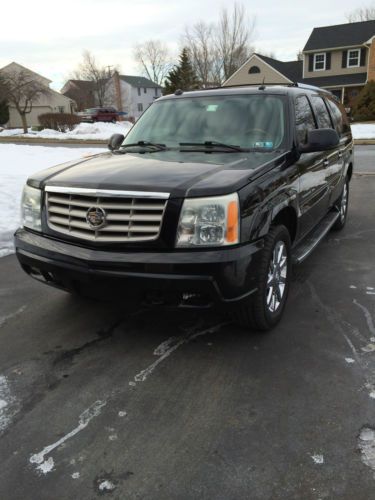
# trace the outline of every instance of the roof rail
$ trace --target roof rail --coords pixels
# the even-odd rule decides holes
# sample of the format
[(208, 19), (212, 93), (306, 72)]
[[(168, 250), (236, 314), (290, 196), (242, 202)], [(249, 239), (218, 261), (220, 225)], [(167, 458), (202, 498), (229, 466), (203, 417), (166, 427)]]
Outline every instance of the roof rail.
[(296, 82), (292, 82), (294, 83), (288, 85), (288, 86), (301, 88), (306, 89), (322, 91), (329, 93), (330, 93), (330, 91), (326, 89), (316, 86), (303, 83)]

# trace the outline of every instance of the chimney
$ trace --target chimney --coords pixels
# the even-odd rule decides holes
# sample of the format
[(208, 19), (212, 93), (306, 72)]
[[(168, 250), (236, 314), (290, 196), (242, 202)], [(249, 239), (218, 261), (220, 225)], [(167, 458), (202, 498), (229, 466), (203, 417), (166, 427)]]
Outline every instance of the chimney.
[(113, 74), (114, 82), (116, 105), (118, 111), (122, 112), (123, 110), (122, 102), (121, 87), (120, 79), (118, 71), (116, 69)]
[(375, 36), (374, 38), (373, 36), (371, 45), (369, 50), (368, 69), (368, 81), (375, 81)]

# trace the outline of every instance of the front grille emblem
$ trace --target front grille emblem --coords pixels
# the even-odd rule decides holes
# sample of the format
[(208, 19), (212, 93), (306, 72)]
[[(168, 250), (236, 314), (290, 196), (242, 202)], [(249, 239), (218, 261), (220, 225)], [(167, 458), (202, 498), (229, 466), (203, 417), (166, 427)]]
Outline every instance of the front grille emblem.
[(90, 207), (87, 211), (86, 216), (86, 220), (91, 229), (95, 229), (95, 230), (103, 228), (106, 224), (107, 216), (106, 217), (106, 212), (100, 207)]

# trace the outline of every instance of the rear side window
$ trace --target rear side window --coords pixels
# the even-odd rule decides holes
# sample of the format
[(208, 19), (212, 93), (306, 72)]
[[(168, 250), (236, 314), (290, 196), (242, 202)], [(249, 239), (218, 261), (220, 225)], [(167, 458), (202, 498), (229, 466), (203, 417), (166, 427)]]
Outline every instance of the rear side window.
[(343, 117), (341, 111), (337, 105), (336, 104), (336, 103), (329, 99), (327, 99), (326, 102), (330, 111), (333, 123), (335, 128), (339, 135), (342, 135), (343, 131)]
[(337, 131), (340, 135), (346, 133), (350, 131), (349, 119), (348, 118), (342, 103), (329, 98), (328, 97), (327, 101), (335, 127)]
[(317, 120), (318, 124), (318, 128), (333, 128), (331, 120), (325, 103), (322, 97), (318, 96), (312, 96), (312, 100), (313, 106)]
[(316, 128), (314, 117), (312, 112), (310, 104), (306, 96), (300, 96), (296, 98), (295, 105), (295, 113), (296, 127), (297, 139), (299, 144), (305, 144), (307, 139), (307, 132)]

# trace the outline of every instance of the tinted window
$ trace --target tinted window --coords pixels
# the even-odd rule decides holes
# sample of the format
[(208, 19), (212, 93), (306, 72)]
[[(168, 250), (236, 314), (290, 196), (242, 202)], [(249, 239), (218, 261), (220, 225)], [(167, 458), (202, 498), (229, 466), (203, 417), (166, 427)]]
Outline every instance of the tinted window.
[(324, 101), (322, 97), (316, 96), (312, 96), (312, 101), (314, 109), (318, 124), (318, 128), (333, 128), (331, 120), (326, 106)]
[(296, 100), (295, 109), (296, 127), (297, 137), (298, 143), (302, 144), (306, 143), (307, 137), (307, 132), (316, 128), (315, 122), (309, 102), (306, 96), (299, 96)]
[(328, 104), (331, 111), (331, 115), (336, 129), (339, 134), (346, 133), (350, 131), (349, 119), (341, 102), (329, 99), (327, 99)]
[(343, 117), (341, 111), (335, 102), (334, 102), (329, 99), (326, 100), (326, 101), (328, 105), (331, 115), (334, 126), (334, 127), (340, 136), (341, 135), (343, 131)]

